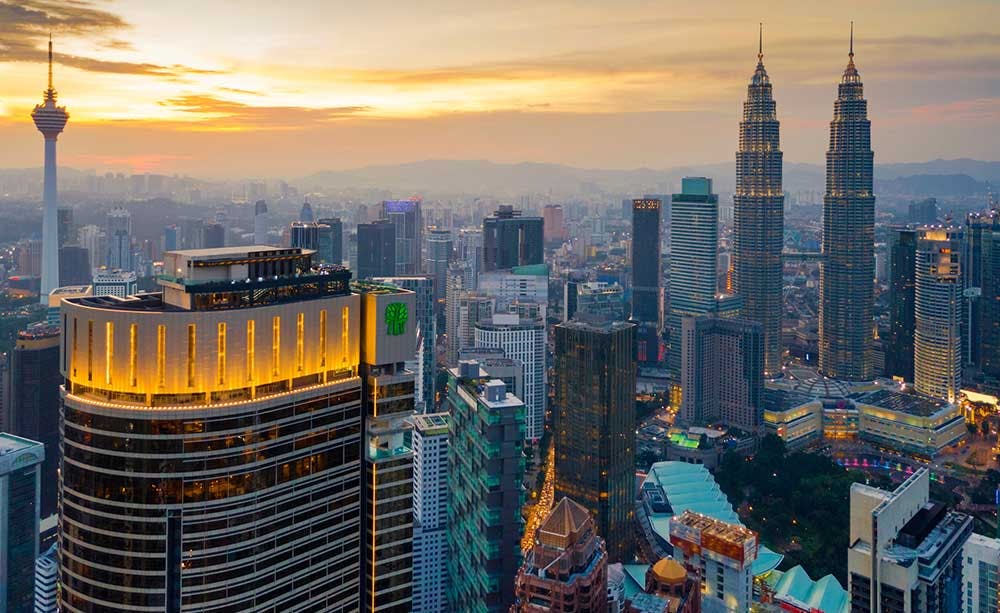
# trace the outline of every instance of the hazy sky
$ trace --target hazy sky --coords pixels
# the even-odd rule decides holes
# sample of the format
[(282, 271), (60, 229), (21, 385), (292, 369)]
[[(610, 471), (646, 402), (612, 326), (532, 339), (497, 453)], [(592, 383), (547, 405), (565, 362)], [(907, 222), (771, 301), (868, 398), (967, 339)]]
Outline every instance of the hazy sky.
[(847, 60), (849, 21), (856, 21), (856, 58), (870, 106), (877, 163), (963, 157), (1000, 160), (1000, 2), (996, 0), (767, 1), (725, 0), (596, 1), (340, 0), (0, 0), (0, 167), (40, 166), (43, 144), (28, 115), (45, 87), (45, 47), (51, 29), (56, 45), (55, 85), (72, 118), (60, 141), (60, 164), (103, 170), (176, 172), (205, 176), (297, 176), (318, 170), (438, 158), (553, 162), (604, 168), (663, 167), (732, 160), (745, 88), (756, 62), (758, 21), (764, 21), (765, 64), (774, 84), (786, 161), (821, 162), (837, 82)]

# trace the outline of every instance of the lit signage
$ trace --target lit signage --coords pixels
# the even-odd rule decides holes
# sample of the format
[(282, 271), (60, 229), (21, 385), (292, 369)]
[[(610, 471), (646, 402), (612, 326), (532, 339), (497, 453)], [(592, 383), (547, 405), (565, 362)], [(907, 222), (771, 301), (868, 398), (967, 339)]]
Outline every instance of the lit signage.
[(387, 334), (390, 336), (396, 336), (404, 334), (405, 330), (405, 326), (408, 319), (408, 311), (405, 303), (399, 302), (394, 302), (386, 306), (384, 313), (384, 317), (387, 328)]

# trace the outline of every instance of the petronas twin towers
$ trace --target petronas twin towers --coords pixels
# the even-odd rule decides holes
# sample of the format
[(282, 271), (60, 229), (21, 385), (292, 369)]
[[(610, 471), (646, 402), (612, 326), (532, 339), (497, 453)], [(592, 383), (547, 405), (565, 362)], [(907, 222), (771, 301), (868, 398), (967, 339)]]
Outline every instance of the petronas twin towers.
[[(819, 364), (822, 375), (853, 380), (872, 379), (874, 243), (873, 154), (870, 141), (870, 128), (861, 80), (853, 61), (853, 24), (849, 62), (842, 78), (831, 124), (824, 204), (820, 299)], [(783, 215), (782, 166), (778, 123), (771, 83), (763, 64), (762, 39), (756, 69), (749, 85), (740, 128), (734, 215), (733, 286), (744, 302), (744, 318), (759, 322), (763, 327), (765, 377), (780, 376), (782, 361), (781, 322), (783, 311), (782, 282)]]

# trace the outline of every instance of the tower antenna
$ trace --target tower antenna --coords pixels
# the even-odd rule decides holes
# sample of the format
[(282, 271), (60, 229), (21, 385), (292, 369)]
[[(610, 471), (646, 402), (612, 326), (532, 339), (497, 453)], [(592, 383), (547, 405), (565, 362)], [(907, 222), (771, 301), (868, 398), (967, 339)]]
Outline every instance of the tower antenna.
[(759, 38), (758, 61), (762, 61), (763, 54), (762, 51), (762, 21), (759, 24)]
[(48, 89), (51, 90), (53, 89), (53, 71), (52, 67), (53, 61), (53, 50), (52, 35), (50, 31), (48, 46)]
[(853, 42), (854, 36), (853, 37), (854, 29), (854, 23), (855, 22), (851, 21), (850, 36), (850, 45), (849, 56), (852, 60), (854, 56), (853, 46)]

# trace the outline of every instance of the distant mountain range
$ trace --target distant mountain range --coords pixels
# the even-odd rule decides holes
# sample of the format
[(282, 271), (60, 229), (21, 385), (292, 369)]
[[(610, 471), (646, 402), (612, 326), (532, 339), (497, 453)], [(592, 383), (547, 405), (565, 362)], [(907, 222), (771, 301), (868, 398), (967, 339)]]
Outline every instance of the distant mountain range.
[[(380, 189), (426, 195), (447, 193), (492, 194), (499, 196), (515, 196), (520, 194), (545, 193), (562, 196), (608, 194), (671, 193), (679, 190), (681, 178), (685, 176), (708, 176), (714, 179), (716, 192), (732, 192), (735, 185), (735, 163), (731, 162), (662, 169), (643, 168), (628, 170), (588, 169), (555, 164), (533, 163), (504, 164), (481, 160), (429, 160), (418, 162), (315, 173), (293, 182), (302, 188), (312, 190)], [(968, 195), (985, 193), (987, 181), (1000, 189), (1000, 162), (960, 159), (923, 162), (875, 165), (876, 192), (921, 196)], [(784, 185), (786, 191), (823, 191), (825, 170), (822, 165), (785, 162)]]

